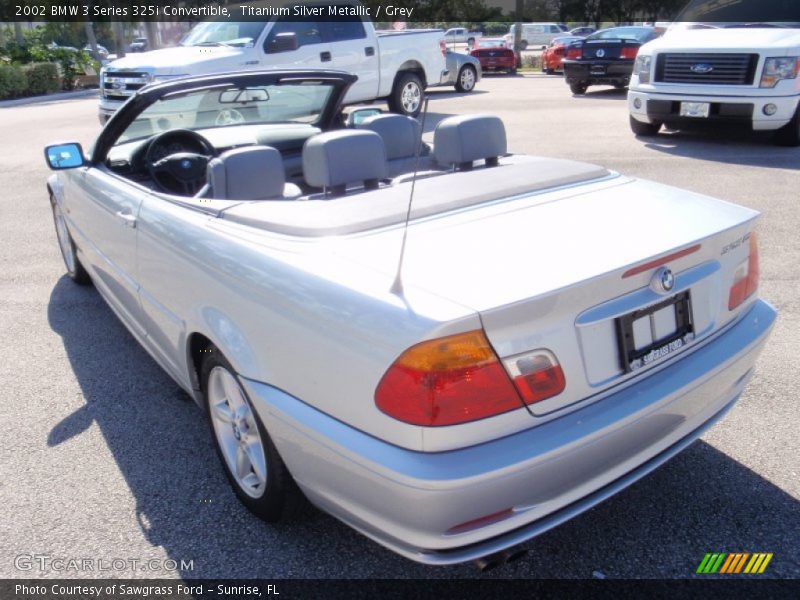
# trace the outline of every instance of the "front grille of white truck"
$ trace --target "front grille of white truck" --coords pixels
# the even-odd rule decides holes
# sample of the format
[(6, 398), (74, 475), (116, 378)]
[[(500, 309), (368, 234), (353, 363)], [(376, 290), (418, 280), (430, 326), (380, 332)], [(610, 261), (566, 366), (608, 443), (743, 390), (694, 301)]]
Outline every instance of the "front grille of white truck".
[(102, 92), (105, 98), (113, 100), (125, 100), (132, 95), (139, 89), (143, 87), (150, 82), (150, 75), (145, 72), (123, 71), (110, 71), (105, 73), (102, 86)]
[(758, 62), (758, 54), (704, 53), (664, 53), (657, 56), (656, 64), (655, 81), (663, 83), (722, 85), (752, 85)]

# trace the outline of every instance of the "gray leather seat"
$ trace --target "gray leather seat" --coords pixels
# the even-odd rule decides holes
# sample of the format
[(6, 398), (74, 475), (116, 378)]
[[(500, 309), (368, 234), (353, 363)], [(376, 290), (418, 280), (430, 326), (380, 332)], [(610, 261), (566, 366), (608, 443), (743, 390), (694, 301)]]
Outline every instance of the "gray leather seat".
[(252, 146), (229, 150), (209, 162), (207, 168), (207, 186), (197, 196), (206, 198), (248, 200), (287, 199), (294, 199), (303, 194), (298, 186), (286, 182), (283, 161), (280, 153), (277, 149), (265, 146)]
[(450, 117), (443, 120), (438, 124), (434, 132), (434, 155), (437, 162), (442, 166), (468, 170), (472, 168), (475, 161), (484, 159), (486, 166), (497, 166), (499, 157), (507, 154), (507, 143), (504, 125), (498, 117), (487, 115), (465, 115)]
[[(417, 148), (421, 141), (421, 125), (416, 119), (402, 115), (392, 114), (381, 114), (365, 119), (357, 128), (374, 131), (381, 137), (384, 143), (387, 160), (387, 169), (390, 177), (394, 177), (402, 173), (413, 172), (415, 167)], [(423, 146), (420, 153), (424, 158), (429, 152), (427, 146)], [(429, 165), (425, 160), (421, 160), (425, 169)]]
[(349, 186), (363, 183), (364, 189), (377, 189), (380, 180), (388, 177), (385, 148), (381, 137), (373, 131), (348, 129), (328, 132), (310, 138), (305, 142), (302, 156), (304, 177), (309, 186), (323, 189), (325, 196), (335, 196), (344, 194)]

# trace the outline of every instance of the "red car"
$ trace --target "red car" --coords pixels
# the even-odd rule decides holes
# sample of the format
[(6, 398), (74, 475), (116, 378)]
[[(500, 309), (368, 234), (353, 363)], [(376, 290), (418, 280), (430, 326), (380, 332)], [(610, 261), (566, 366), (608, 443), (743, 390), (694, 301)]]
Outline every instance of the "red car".
[(483, 72), (490, 71), (505, 71), (511, 74), (516, 74), (516, 70), (518, 65), (518, 60), (513, 50), (506, 47), (505, 42), (502, 38), (478, 38), (470, 54), (470, 55), (478, 59)]
[(563, 61), (566, 55), (567, 47), (573, 42), (585, 39), (579, 36), (561, 36), (553, 39), (547, 48), (542, 52), (541, 59), (542, 71), (546, 74), (553, 74), (559, 72), (563, 72)]

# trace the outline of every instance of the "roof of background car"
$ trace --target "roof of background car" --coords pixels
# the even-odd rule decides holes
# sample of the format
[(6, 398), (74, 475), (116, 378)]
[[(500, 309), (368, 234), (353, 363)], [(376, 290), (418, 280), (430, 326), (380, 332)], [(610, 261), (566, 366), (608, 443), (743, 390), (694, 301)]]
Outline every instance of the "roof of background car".
[(476, 43), (480, 46), (490, 47), (494, 45), (500, 46), (505, 44), (505, 40), (502, 38), (482, 38)]

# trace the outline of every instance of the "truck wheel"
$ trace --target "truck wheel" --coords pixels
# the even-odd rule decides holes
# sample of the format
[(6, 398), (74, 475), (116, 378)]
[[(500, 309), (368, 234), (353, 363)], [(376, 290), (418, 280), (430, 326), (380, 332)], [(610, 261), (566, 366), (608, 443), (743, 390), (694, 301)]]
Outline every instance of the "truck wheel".
[(467, 40), (467, 44), (468, 48), (472, 48), (474, 46), (475, 42), (475, 38), (473, 37), (469, 37)]
[(585, 83), (573, 83), (575, 84), (570, 84), (570, 88), (571, 92), (575, 95), (581, 95), (585, 94), (588, 87)]
[(461, 69), (458, 75), (455, 87), (457, 91), (465, 93), (471, 92), (474, 88), (476, 84), (477, 74), (475, 68), (470, 65), (464, 65)]
[(274, 522), (282, 519), (295, 511), (302, 496), (279, 455), (269, 435), (241, 385), (232, 366), (216, 348), (210, 347), (201, 367), (201, 378), (209, 422), (216, 449), (224, 468), (225, 473), (239, 500), (255, 515), (268, 522)]
[(799, 105), (792, 120), (786, 125), (775, 132), (775, 141), (780, 145), (794, 147), (800, 146), (800, 107)]
[(630, 125), (631, 129), (636, 136), (645, 137), (651, 137), (657, 135), (662, 125), (660, 122), (644, 123), (637, 120), (633, 117), (629, 115)]
[(408, 72), (399, 76), (396, 81), (392, 92), (388, 100), (388, 104), (391, 111), (400, 114), (412, 117), (418, 116), (421, 110), (424, 98), (424, 92), (421, 80), (415, 73)]
[(528, 46), (528, 41), (523, 39), (522, 41), (521, 39), (519, 50), (522, 51), (526, 50)]
[(51, 207), (58, 241), (64, 264), (67, 270), (67, 275), (76, 283), (80, 285), (87, 285), (91, 283), (91, 279), (88, 273), (83, 266), (78, 258), (74, 242), (68, 230), (65, 217), (61, 209), (52, 194), (50, 196)]

